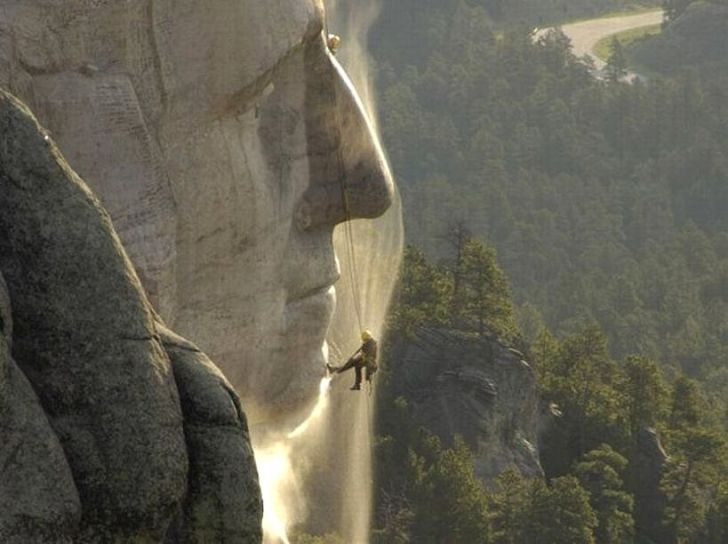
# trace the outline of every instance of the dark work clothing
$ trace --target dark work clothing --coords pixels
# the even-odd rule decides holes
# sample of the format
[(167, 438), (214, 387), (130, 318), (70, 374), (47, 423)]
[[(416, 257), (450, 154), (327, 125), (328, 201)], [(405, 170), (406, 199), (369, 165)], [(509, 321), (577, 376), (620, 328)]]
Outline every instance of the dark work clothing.
[(341, 373), (347, 371), (353, 367), (355, 370), (355, 382), (354, 386), (359, 387), (361, 383), (362, 379), (362, 368), (365, 366), (361, 357), (352, 356), (345, 365), (337, 370), (337, 373)]
[(363, 343), (359, 351), (362, 355), (366, 362), (367, 366), (371, 365), (376, 367), (377, 361), (377, 343), (372, 337)]
[(365, 341), (359, 349), (347, 362), (344, 366), (336, 370), (338, 374), (353, 368), (355, 369), (355, 387), (359, 387), (362, 380), (362, 368), (366, 368), (366, 380), (370, 380), (372, 376), (377, 369), (377, 343), (373, 338)]

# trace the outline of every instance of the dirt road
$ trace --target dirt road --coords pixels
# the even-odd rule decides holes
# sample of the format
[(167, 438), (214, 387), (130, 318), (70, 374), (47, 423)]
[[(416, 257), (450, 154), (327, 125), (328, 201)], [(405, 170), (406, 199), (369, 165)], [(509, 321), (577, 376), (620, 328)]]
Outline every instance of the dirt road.
[[(638, 14), (594, 19), (564, 25), (561, 27), (564, 33), (571, 39), (575, 55), (579, 56), (588, 55), (593, 58), (597, 69), (602, 69), (605, 63), (593, 54), (593, 49), (599, 40), (613, 34), (645, 26), (649, 26), (661, 23), (663, 18), (662, 9)], [(536, 36), (541, 35), (549, 30), (544, 29), (537, 32)]]

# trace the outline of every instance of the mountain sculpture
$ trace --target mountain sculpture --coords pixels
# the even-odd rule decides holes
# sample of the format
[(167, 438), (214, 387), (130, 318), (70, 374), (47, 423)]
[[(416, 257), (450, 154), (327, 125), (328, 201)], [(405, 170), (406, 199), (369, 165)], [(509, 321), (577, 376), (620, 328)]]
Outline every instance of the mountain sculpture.
[(214, 359), (242, 396), (251, 424), (284, 418), (310, 405), (316, 396), (323, 363), (322, 347), (333, 309), (333, 288), (339, 274), (331, 238), (335, 224), (352, 218), (377, 216), (391, 204), (393, 185), (385, 161), (354, 90), (328, 48), (322, 3), (316, 0), (209, 2), (174, 0), (116, 2), (3, 0), (0, 21), (0, 85), (25, 101), (53, 137), (72, 166), (100, 198), (115, 225), (154, 307), (173, 329), (193, 340)]
[(193, 345), (168, 330), (151, 306), (107, 214), (27, 108), (9, 94), (0, 91), (0, 344), (0, 533), (0, 541), (11, 543), (46, 542), (165, 542), (260, 542), (262, 506), (247, 424), (236, 393), (210, 360)]

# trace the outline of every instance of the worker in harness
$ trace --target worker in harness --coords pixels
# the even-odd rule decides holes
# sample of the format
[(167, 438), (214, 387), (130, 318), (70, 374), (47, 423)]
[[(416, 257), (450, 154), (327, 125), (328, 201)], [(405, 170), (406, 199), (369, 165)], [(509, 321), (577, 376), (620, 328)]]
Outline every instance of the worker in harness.
[(349, 390), (361, 390), (362, 369), (365, 369), (365, 379), (370, 382), (373, 375), (378, 370), (377, 359), (377, 343), (370, 331), (364, 330), (361, 334), (362, 343), (361, 347), (357, 350), (343, 366), (339, 367), (332, 366), (327, 364), (327, 369), (330, 374), (339, 374), (348, 370), (354, 367), (356, 376), (354, 385)]

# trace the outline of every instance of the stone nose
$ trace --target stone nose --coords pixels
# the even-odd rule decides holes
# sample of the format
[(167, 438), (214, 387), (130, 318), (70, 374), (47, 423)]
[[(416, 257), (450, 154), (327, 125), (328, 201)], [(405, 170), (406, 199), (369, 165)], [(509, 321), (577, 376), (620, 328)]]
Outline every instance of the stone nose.
[(307, 137), (309, 149), (310, 186), (304, 194), (296, 213), (298, 227), (305, 230), (324, 225), (333, 225), (356, 218), (374, 218), (385, 212), (393, 201), (394, 185), (390, 171), (376, 133), (359, 96), (346, 73), (323, 43), (315, 44), (316, 50), (307, 53), (307, 57), (315, 59), (308, 65), (314, 67), (309, 73), (307, 84)]

